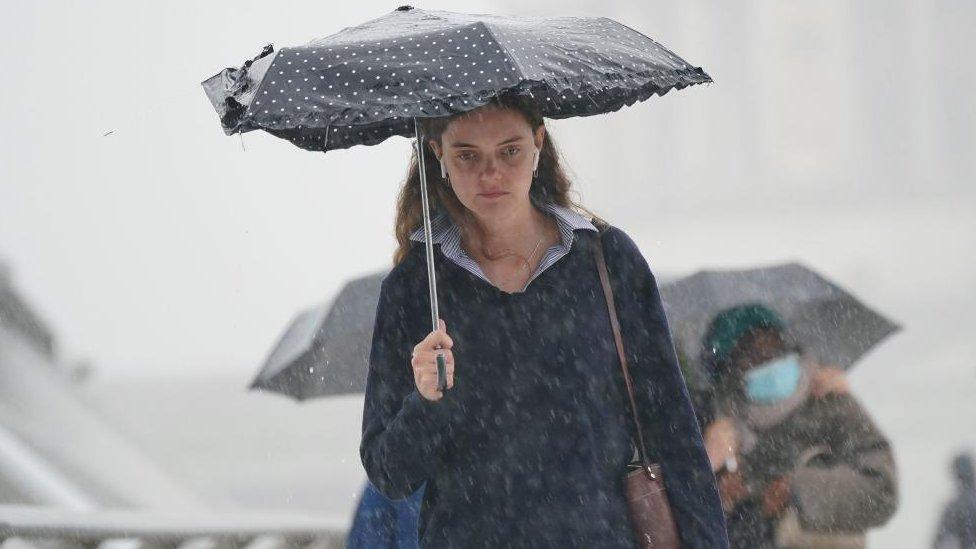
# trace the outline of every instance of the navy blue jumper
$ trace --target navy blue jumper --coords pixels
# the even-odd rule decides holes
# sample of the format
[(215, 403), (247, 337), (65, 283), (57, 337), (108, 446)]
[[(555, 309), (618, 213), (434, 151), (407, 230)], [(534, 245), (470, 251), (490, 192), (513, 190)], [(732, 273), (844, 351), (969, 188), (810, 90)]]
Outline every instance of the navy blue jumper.
[(416, 391), (410, 361), (412, 348), (430, 332), (428, 286), (423, 244), (415, 243), (408, 256), (384, 279), (376, 317), (364, 407), (361, 457), (369, 479), (390, 499), (405, 498), (426, 482), (419, 535), (423, 547), (635, 547), (621, 482), (633, 455), (632, 424), (606, 306), (593, 256), (595, 238), (602, 238), (645, 434), (654, 460), (660, 461), (683, 547), (723, 548), (728, 546), (723, 512), (688, 392), (681, 376), (655, 280), (637, 246), (624, 232), (611, 226), (601, 233), (577, 229), (571, 251), (539, 276), (522, 293), (506, 294), (437, 253), (434, 257), (441, 311), (454, 343), (455, 385), (439, 402), (427, 401)]

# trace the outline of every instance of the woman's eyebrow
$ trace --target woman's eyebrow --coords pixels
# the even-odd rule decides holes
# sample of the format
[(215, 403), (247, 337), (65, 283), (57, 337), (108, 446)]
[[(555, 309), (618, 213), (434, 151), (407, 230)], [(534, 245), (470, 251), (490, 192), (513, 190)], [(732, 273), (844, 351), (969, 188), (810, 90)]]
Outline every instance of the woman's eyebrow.
[[(476, 145), (463, 142), (452, 142), (449, 146), (456, 148), (462, 148), (466, 147), (471, 148), (477, 148)], [(502, 145), (518, 141), (522, 139), (522, 136), (515, 135), (498, 143), (499, 146)]]
[(522, 139), (522, 136), (515, 135), (503, 141), (498, 143), (498, 145), (502, 145), (518, 141)]

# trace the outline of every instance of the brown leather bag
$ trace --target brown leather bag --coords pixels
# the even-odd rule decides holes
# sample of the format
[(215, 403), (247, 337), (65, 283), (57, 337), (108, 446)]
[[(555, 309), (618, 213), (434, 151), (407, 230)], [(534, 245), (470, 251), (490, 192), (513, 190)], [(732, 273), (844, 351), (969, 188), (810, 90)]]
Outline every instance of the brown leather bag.
[(595, 256), (601, 283), (608, 308), (612, 331), (627, 390), (637, 436), (639, 460), (629, 465), (629, 470), (624, 480), (624, 492), (627, 499), (631, 523), (636, 540), (642, 549), (678, 549), (680, 543), (670, 504), (667, 497), (660, 465), (650, 463), (648, 459), (627, 359), (624, 349), (612, 291), (606, 266), (601, 236), (597, 236)]

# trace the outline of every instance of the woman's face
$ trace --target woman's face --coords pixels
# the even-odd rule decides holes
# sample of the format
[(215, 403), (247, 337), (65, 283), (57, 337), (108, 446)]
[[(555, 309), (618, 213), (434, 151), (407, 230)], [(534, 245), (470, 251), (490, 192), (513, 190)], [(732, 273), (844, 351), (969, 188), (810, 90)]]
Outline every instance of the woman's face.
[(542, 146), (545, 130), (543, 125), (535, 131), (518, 111), (487, 105), (452, 121), (442, 135), (439, 143), (432, 139), (430, 143), (435, 153), (444, 164), (453, 190), (460, 202), (480, 220), (488, 221), (508, 215), (529, 204), (529, 191), (531, 186), (534, 158)]

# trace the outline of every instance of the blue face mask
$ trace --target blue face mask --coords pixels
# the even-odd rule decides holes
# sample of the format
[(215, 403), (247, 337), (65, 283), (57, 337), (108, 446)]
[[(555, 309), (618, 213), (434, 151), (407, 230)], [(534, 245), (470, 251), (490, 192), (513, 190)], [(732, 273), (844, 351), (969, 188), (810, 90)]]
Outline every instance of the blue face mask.
[(746, 396), (752, 401), (763, 404), (771, 404), (782, 400), (793, 394), (797, 387), (801, 378), (802, 371), (798, 354), (792, 353), (767, 362), (750, 370), (744, 375)]

